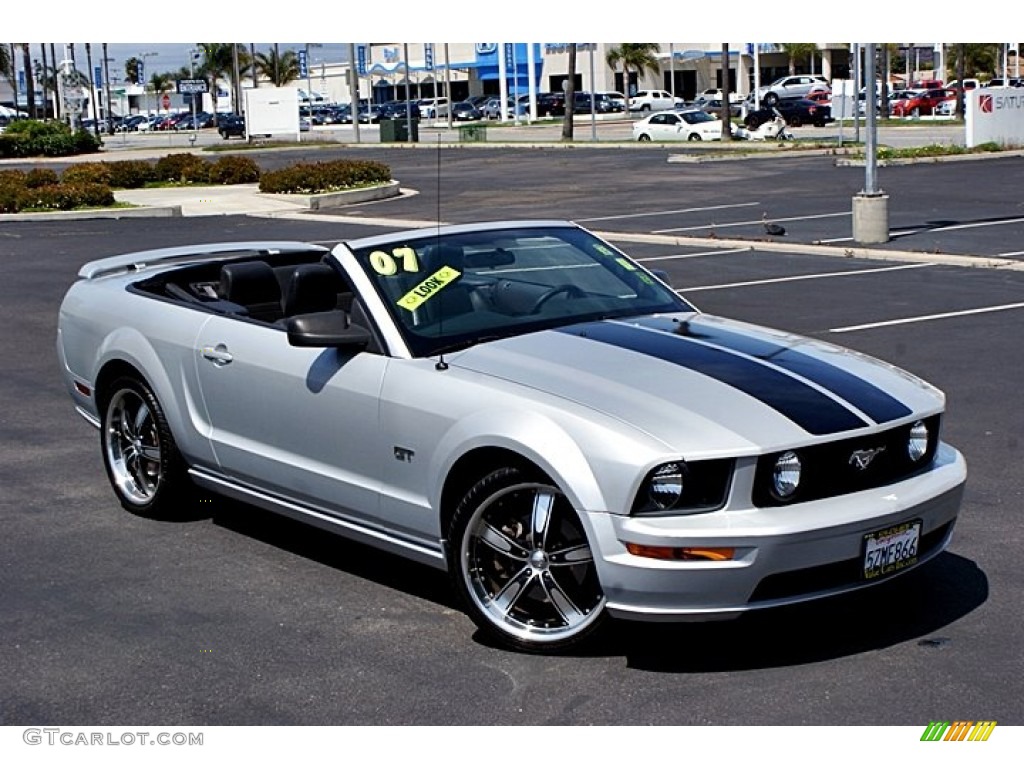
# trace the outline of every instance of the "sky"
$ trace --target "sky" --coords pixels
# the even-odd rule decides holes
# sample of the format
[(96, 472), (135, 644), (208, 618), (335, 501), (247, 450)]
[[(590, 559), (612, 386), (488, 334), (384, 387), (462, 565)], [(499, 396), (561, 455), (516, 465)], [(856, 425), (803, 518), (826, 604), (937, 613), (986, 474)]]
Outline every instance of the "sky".
[(94, 12), (77, 0), (47, 0), (43, 17), (32, 3), (17, 3), (4, 10), (3, 27), (6, 38), (36, 42), (54, 40), (104, 40), (119, 47), (113, 57), (120, 60), (140, 52), (157, 51), (161, 69), (172, 70), (187, 63), (186, 50), (195, 38), (242, 41), (313, 40), (343, 53), (348, 43), (329, 43), (330, 38), (362, 41), (463, 42), (492, 39), (500, 32), (505, 41), (548, 41), (567, 38), (605, 42), (660, 38), (692, 41), (773, 42), (784, 40), (845, 41), (903, 37), (939, 42), (990, 41), (1007, 27), (993, 26), (993, 19), (1017, 19), (1020, 4), (1006, 0), (989, 0), (983, 12), (914, 14), (913, 24), (893, 27), (901, 12), (887, 0), (859, 0), (855, 3), (824, 3), (819, 0), (788, 0), (784, 4), (737, 0), (720, 3), (684, 3), (679, 0), (646, 0), (643, 4), (596, 3), (591, 0), (517, 0), (513, 3), (433, 3), (428, 0), (390, 0), (386, 3), (302, 4), (275, 4), (268, 13), (258, 5), (204, 4), (160, 14), (132, 10), (131, 5)]
[[(189, 49), (196, 44), (192, 42), (152, 42), (148, 43), (108, 43), (108, 57), (112, 59), (110, 63), (112, 79), (114, 67), (124, 72), (124, 62), (131, 57), (140, 57), (144, 53), (154, 53), (158, 55), (146, 57), (146, 66), (149, 73), (161, 72), (175, 72), (180, 68), (189, 64)], [(330, 43), (310, 48), (310, 62), (315, 64), (321, 61), (332, 63), (347, 60), (348, 43)], [(85, 60), (84, 47), (80, 44), (76, 44), (75, 57), (80, 69)], [(282, 52), (289, 49), (297, 51), (306, 45), (305, 43), (278, 43)], [(268, 52), (274, 43), (253, 41), (258, 52)], [(94, 66), (99, 64), (99, 60), (102, 54), (98, 49), (99, 44), (93, 43)], [(38, 57), (37, 46), (32, 47), (33, 58)], [(64, 54), (58, 50), (58, 58)]]

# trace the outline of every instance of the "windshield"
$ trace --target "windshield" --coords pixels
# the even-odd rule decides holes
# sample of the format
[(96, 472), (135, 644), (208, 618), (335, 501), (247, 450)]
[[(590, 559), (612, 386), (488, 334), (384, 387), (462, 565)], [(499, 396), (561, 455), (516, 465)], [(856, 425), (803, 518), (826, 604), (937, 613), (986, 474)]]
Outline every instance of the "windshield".
[(448, 234), (434, 232), (351, 250), (376, 287), (414, 356), (426, 356), (488, 340), (600, 318), (621, 317), (659, 312), (693, 311), (690, 306), (623, 254), (579, 227), (567, 225), (505, 228)]

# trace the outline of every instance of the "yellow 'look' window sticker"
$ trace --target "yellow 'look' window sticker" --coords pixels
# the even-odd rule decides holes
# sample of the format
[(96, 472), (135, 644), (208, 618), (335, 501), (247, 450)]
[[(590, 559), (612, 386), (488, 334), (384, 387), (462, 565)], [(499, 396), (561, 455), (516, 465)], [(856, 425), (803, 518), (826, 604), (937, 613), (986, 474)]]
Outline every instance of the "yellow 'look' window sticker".
[(617, 257), (616, 260), (617, 263), (624, 268), (630, 271), (636, 271), (636, 267), (632, 264), (624, 257)]
[(461, 276), (460, 271), (448, 266), (443, 266), (434, 273), (412, 289), (397, 301), (398, 306), (410, 311), (415, 310), (447, 285)]
[(593, 247), (595, 251), (605, 256), (609, 256), (613, 255), (613, 251), (605, 245), (601, 244), (595, 244)]

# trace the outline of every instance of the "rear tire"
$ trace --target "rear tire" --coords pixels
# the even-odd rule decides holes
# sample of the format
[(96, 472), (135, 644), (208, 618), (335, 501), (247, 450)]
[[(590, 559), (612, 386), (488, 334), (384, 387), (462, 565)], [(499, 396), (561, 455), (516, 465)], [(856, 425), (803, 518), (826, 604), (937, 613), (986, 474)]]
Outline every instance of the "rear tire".
[(642, 134), (636, 139), (640, 142), (649, 142), (652, 140), (650, 136), (646, 134)]
[(770, 107), (775, 105), (779, 99), (778, 95), (772, 92), (768, 92), (764, 97), (762, 101), (765, 105)]
[(458, 505), (449, 530), (449, 571), (470, 618), (483, 631), (506, 646), (533, 653), (549, 652), (577, 646), (605, 621), (605, 598), (598, 580), (593, 555), (580, 518), (562, 492), (539, 473), (511, 466), (494, 470), (477, 482)]
[(102, 457), (109, 481), (121, 505), (133, 514), (156, 519), (179, 519), (185, 516), (193, 487), (186, 473), (187, 467), (177, 448), (161, 406), (149, 385), (135, 375), (117, 378), (109, 387), (102, 403), (102, 419), (100, 432)]
[(695, 133), (691, 133), (688, 137), (688, 141), (698, 141), (698, 142), (702, 140), (702, 138), (699, 134)]

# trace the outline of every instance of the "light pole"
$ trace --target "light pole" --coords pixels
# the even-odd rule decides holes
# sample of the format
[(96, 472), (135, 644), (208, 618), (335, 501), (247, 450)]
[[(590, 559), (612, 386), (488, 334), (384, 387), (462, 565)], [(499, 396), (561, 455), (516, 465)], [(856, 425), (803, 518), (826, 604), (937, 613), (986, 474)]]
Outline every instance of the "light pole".
[(877, 176), (877, 142), (875, 80), (876, 76), (875, 59), (875, 44), (868, 42), (866, 51), (865, 74), (868, 85), (866, 104), (865, 175), (864, 190), (853, 198), (853, 239), (860, 244), (876, 244), (888, 242), (889, 236), (888, 196), (878, 187)]
[(142, 64), (142, 76), (139, 78), (144, 91), (143, 95), (147, 117), (149, 116), (148, 86), (145, 81), (148, 74), (148, 67), (146, 64), (146, 59), (158, 56), (158, 52), (148, 52), (137, 55)]

